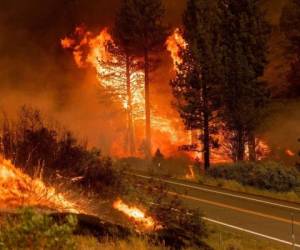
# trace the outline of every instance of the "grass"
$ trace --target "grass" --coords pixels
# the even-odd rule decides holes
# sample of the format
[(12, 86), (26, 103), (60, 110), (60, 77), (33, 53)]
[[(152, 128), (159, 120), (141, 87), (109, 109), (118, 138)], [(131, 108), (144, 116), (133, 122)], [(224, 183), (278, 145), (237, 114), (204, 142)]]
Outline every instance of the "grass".
[[(260, 189), (255, 187), (243, 185), (235, 180), (230, 180), (218, 178), (213, 178), (209, 176), (196, 174), (196, 178), (193, 180), (188, 180), (185, 178), (183, 173), (179, 173), (175, 174), (173, 173), (168, 176), (170, 177), (181, 180), (207, 185), (209, 186), (222, 188), (230, 191), (234, 191), (249, 194), (261, 196), (268, 198), (276, 199), (280, 200), (285, 201), (300, 203), (300, 189), (292, 190), (288, 192), (278, 192), (270, 190), (264, 189)], [(144, 175), (145, 174), (156, 176), (164, 176), (160, 173), (155, 174), (144, 171)]]
[[(211, 247), (216, 250), (287, 250), (291, 249), (291, 246), (286, 245), (262, 238), (258, 238), (247, 233), (232, 230), (222, 226), (216, 225), (212, 223), (207, 223), (209, 231), (209, 236), (206, 242)], [(138, 238), (134, 238), (127, 241), (124, 240), (120, 241), (112, 242), (108, 241), (100, 242), (95, 238), (91, 237), (76, 236), (75, 240), (78, 250), (96, 250), (100, 249), (111, 250), (169, 250), (163, 246), (156, 246), (150, 245), (144, 240)], [(188, 250), (193, 250), (191, 249), (185, 249)]]
[(259, 238), (253, 235), (253, 236), (247, 233), (235, 231), (227, 228), (223, 226), (216, 225), (211, 223), (207, 223), (210, 233), (209, 237), (206, 241), (206, 243), (216, 250), (290, 250), (292, 247), (288, 245), (281, 244), (274, 241), (268, 240), (263, 238)]
[(245, 186), (233, 180), (215, 179), (210, 177), (204, 176), (199, 176), (198, 178), (197, 176), (198, 183), (208, 185), (210, 186), (223, 188), (231, 191), (235, 191), (243, 193), (251, 194), (256, 195), (277, 199), (285, 201), (296, 202), (300, 202), (300, 198), (298, 194), (294, 191), (286, 192), (277, 192), (255, 188), (250, 186)]
[(166, 250), (168, 249), (162, 246), (155, 246), (151, 245), (147, 242), (144, 240), (138, 238), (134, 238), (126, 241), (125, 240), (112, 242), (109, 241), (99, 242), (96, 238), (92, 237), (88, 237), (79, 236), (75, 237), (75, 239), (76, 244), (78, 250), (97, 250), (101, 249), (110, 250)]

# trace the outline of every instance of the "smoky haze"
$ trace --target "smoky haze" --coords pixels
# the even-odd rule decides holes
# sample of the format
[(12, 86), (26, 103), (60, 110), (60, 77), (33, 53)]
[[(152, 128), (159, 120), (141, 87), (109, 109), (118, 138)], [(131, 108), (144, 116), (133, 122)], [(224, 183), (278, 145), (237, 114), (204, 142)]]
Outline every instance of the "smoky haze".
[[(82, 137), (87, 138), (91, 145), (101, 146), (108, 154), (111, 142), (115, 137), (122, 134), (124, 129), (120, 124), (124, 118), (116, 107), (112, 105), (108, 106), (99, 100), (99, 90), (95, 72), (80, 70), (76, 67), (71, 54), (60, 47), (60, 39), (73, 32), (74, 28), (80, 24), (85, 24), (88, 29), (97, 32), (103, 28), (112, 24), (117, 9), (120, 1), (116, 0), (42, 0), (28, 0), (24, 1), (16, 0), (2, 0), (0, 12), (0, 88), (1, 94), (0, 109), (10, 114), (15, 115), (19, 107), (25, 104), (36, 107), (71, 129)], [(157, 95), (158, 105), (171, 111), (170, 104), (171, 100), (169, 87), (170, 61), (165, 60), (161, 68), (154, 77), (153, 94)], [(185, 4), (185, 0), (164, 0), (167, 12), (166, 22), (172, 26), (176, 26), (180, 24), (182, 14)], [(264, 0), (270, 22), (274, 25), (278, 25), (280, 14), (286, 0)], [(271, 68), (269, 71), (270, 79), (273, 72)], [(163, 95), (168, 95), (167, 104)]]
[[(111, 105), (109, 109), (99, 99), (98, 83), (95, 76), (95, 72), (80, 70), (76, 67), (71, 54), (60, 47), (60, 39), (73, 32), (74, 28), (80, 24), (85, 24), (88, 29), (97, 32), (106, 26), (111, 25), (114, 19), (115, 12), (119, 4), (119, 0), (104, 1), (98, 0), (91, 0), (87, 1), (81, 0), (29, 0), (25, 1), (15, 0), (5, 0), (1, 2), (0, 17), (0, 89), (2, 96), (0, 103), (0, 109), (14, 117), (21, 105), (25, 104), (38, 108), (71, 129), (76, 133), (89, 140), (90, 144), (100, 146), (108, 153), (110, 142), (115, 137), (122, 133), (122, 126), (118, 126), (122, 121), (123, 117), (119, 114), (119, 110)], [(180, 21), (184, 1), (177, 1), (167, 0), (166, 5), (168, 15), (167, 22), (176, 23)], [(168, 88), (168, 80), (166, 84), (165, 93)]]

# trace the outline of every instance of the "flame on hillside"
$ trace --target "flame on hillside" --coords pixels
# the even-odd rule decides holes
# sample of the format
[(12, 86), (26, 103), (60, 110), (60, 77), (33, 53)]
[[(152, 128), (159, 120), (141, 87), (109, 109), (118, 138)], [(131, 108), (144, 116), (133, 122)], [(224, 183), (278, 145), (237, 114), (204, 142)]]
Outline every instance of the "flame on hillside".
[(14, 166), (13, 166), (11, 162), (0, 157), (0, 209), (10, 209), (22, 207), (27, 206), (32, 207), (36, 207), (45, 208), (58, 211), (63, 212), (79, 213), (80, 211), (77, 207), (75, 203), (68, 201), (63, 194), (58, 192), (52, 187), (47, 187), (44, 182), (40, 179), (33, 179)]
[(159, 228), (158, 224), (152, 217), (148, 216), (140, 209), (134, 206), (129, 206), (120, 199), (117, 199), (113, 204), (113, 208), (123, 213), (128, 217), (132, 219), (138, 224), (142, 225), (145, 229), (150, 230), (154, 230)]

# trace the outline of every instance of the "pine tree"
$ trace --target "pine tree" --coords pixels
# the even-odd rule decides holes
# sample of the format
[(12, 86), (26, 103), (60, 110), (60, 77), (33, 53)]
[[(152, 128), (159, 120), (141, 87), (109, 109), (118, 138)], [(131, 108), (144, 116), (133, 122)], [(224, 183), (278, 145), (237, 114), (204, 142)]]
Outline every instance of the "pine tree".
[(219, 100), (217, 93), (219, 82), (219, 75), (221, 72), (221, 58), (218, 56), (221, 48), (219, 43), (220, 39), (219, 22), (220, 22), (217, 1), (205, 1), (189, 0), (184, 15), (183, 21), (184, 29), (183, 34), (188, 46), (182, 53), (183, 59), (183, 63), (178, 66), (178, 72), (176, 78), (171, 83), (174, 95), (176, 98), (176, 105), (187, 129), (191, 130), (200, 128), (203, 132), (203, 137), (200, 138), (203, 144), (204, 164), (205, 169), (208, 169), (210, 165), (210, 153), (212, 144), (211, 133), (215, 131), (216, 117)]
[(116, 24), (116, 36), (125, 48), (128, 49), (129, 53), (138, 57), (142, 57), (144, 62), (143, 65), (145, 77), (145, 119), (146, 127), (145, 131), (146, 137), (146, 150), (148, 159), (151, 155), (151, 121), (150, 98), (150, 80), (149, 75), (152, 67), (151, 62), (151, 56), (153, 52), (157, 52), (160, 47), (161, 49), (166, 37), (166, 29), (163, 24), (164, 10), (161, 0), (123, 0)]
[(268, 93), (265, 83), (259, 79), (263, 74), (267, 62), (266, 58), (267, 54), (267, 45), (269, 34), (269, 26), (265, 20), (264, 14), (259, 10), (259, 0), (221, 0), (222, 4), (223, 14), (222, 37), (223, 51), (224, 73), (222, 82), (223, 88), (222, 92), (224, 109), (223, 116), (226, 126), (232, 132), (235, 149), (235, 160), (239, 161), (244, 160), (245, 154), (245, 145), (247, 141), (249, 145), (250, 160), (255, 160), (255, 132), (262, 120), (267, 102), (268, 98)]

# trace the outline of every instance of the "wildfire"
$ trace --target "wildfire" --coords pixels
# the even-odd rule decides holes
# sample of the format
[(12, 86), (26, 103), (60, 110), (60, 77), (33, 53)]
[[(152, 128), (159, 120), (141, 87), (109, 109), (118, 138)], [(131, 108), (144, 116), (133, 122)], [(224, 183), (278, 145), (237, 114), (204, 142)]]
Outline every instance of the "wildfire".
[(179, 28), (177, 28), (173, 33), (171, 36), (169, 36), (166, 42), (166, 46), (168, 51), (169, 51), (173, 60), (173, 62), (175, 70), (178, 70), (178, 65), (182, 64), (183, 61), (180, 55), (181, 50), (186, 48), (187, 46), (187, 44), (182, 35)]
[[(75, 37), (71, 38), (67, 37), (61, 40), (61, 46), (65, 49), (72, 49), (74, 60), (79, 68), (90, 67), (96, 69), (97, 74), (100, 85), (116, 99), (121, 102), (125, 111), (128, 107), (128, 104), (126, 86), (126, 80), (125, 76), (126, 68), (119, 61), (116, 55), (114, 55), (109, 51), (108, 46), (109, 43), (114, 44), (113, 39), (106, 28), (102, 30), (96, 37), (92, 32), (86, 31), (84, 27), (77, 27), (75, 31)], [(131, 74), (132, 88), (132, 96), (135, 116), (143, 116), (143, 109), (141, 109), (144, 100), (142, 83), (144, 76), (142, 71), (138, 70)]]
[(157, 229), (157, 224), (153, 218), (148, 216), (146, 216), (144, 212), (138, 208), (134, 206), (129, 206), (120, 199), (117, 199), (113, 204), (113, 208), (123, 213), (133, 220), (137, 223), (143, 225), (146, 229), (150, 230)]
[(0, 158), (0, 209), (9, 209), (21, 207), (26, 206), (41, 207), (59, 211), (64, 212), (78, 213), (81, 212), (77, 209), (75, 204), (67, 200), (62, 193), (57, 192), (54, 187), (47, 187), (41, 179), (33, 179), (24, 173), (20, 170), (13, 166), (11, 162)]
[[(114, 45), (114, 41), (106, 28), (101, 31), (98, 35), (94, 35), (93, 33), (88, 31), (83, 27), (78, 27), (72, 37), (67, 37), (61, 40), (61, 45), (64, 49), (68, 49), (72, 50), (74, 60), (79, 68), (91, 67), (96, 70), (98, 79), (101, 87), (109, 94), (109, 96), (120, 102), (124, 111), (128, 111), (128, 99), (126, 85), (126, 68), (117, 56), (111, 53), (111, 52), (108, 48), (108, 44)], [(162, 134), (169, 139), (168, 141), (175, 145), (180, 145), (183, 140), (183, 130), (178, 129), (178, 122), (160, 115), (157, 111), (155, 107), (152, 107), (151, 121), (153, 133), (153, 147), (162, 148), (167, 145), (162, 145), (156, 137), (161, 137)], [(132, 69), (131, 71), (132, 112), (134, 125), (134, 129), (143, 131), (145, 118), (144, 75), (143, 71), (138, 69)], [(136, 138), (141, 144), (143, 135), (140, 131), (135, 131), (134, 135), (141, 135), (141, 138)], [(179, 29), (174, 38), (180, 42), (180, 36)], [(118, 142), (116, 147), (120, 147), (121, 143)], [(179, 57), (179, 48), (178, 50), (178, 59)]]
[[(187, 43), (182, 35), (182, 33), (179, 28), (176, 28), (173, 33), (173, 34), (168, 37), (166, 44), (167, 49), (170, 53), (171, 57), (173, 61), (174, 69), (175, 73), (179, 71), (179, 65), (183, 63), (183, 60), (181, 55), (181, 51), (187, 49), (188, 44)], [(213, 163), (227, 163), (233, 161), (229, 156), (228, 152), (226, 152), (226, 145), (226, 140), (222, 132), (219, 132), (219, 134), (213, 136), (214, 139), (219, 142), (220, 145), (223, 145), (223, 147), (219, 147), (212, 149), (211, 154), (211, 159)], [(194, 152), (190, 154), (192, 158), (197, 159), (195, 158), (203, 159), (203, 154), (201, 151), (201, 145), (198, 145), (199, 137), (201, 137), (201, 130), (194, 130), (190, 131), (191, 135), (191, 140), (190, 145), (197, 145)], [(262, 160), (270, 153), (270, 149), (268, 145), (264, 141), (257, 138), (256, 141), (256, 148), (258, 160)], [(189, 167), (189, 170), (186, 176), (187, 179), (193, 179), (195, 175), (191, 174), (193, 169)], [(249, 150), (246, 145), (246, 155), (249, 156)]]
[[(70, 49), (73, 54), (74, 60), (79, 68), (91, 68), (96, 71), (99, 84), (109, 96), (118, 102), (124, 111), (128, 114), (129, 108), (128, 91), (126, 81), (126, 66), (120, 57), (111, 51), (108, 45), (112, 45), (116, 47), (112, 37), (109, 33), (107, 28), (103, 29), (96, 35), (81, 26), (76, 28), (74, 35), (65, 38), (61, 40), (61, 46), (65, 49)], [(169, 115), (161, 116), (161, 109), (152, 104), (151, 122), (153, 149), (159, 148), (163, 153), (175, 154), (180, 146), (189, 144), (190, 140), (190, 136), (185, 131), (182, 123), (175, 118)], [(131, 68), (131, 81), (132, 105), (130, 110), (132, 114), (134, 139), (137, 145), (139, 144), (141, 149), (143, 144), (145, 121), (144, 72), (137, 67)], [(178, 73), (179, 65), (183, 62), (181, 51), (187, 48), (187, 42), (185, 41), (179, 28), (178, 28), (166, 39), (166, 46), (173, 61), (174, 71)], [(221, 163), (231, 161), (223, 146), (216, 149), (212, 150), (212, 162)], [(113, 156), (128, 156), (128, 152), (120, 141), (117, 139), (111, 148)], [(264, 156), (267, 154), (268, 146), (260, 142), (259, 151)], [(189, 157), (202, 159), (202, 153), (198, 153), (202, 150), (197, 148), (198, 152), (192, 152)], [(227, 143), (220, 132), (219, 139), (220, 145), (224, 145)], [(137, 62), (132, 62), (135, 64), (140, 64)], [(196, 138), (198, 144), (199, 137)], [(197, 134), (201, 135), (201, 131)]]

